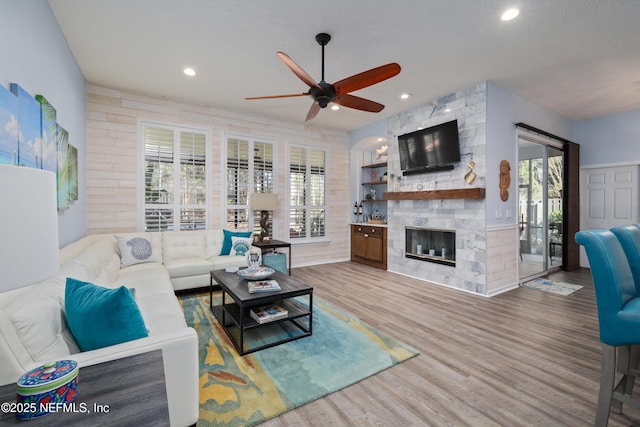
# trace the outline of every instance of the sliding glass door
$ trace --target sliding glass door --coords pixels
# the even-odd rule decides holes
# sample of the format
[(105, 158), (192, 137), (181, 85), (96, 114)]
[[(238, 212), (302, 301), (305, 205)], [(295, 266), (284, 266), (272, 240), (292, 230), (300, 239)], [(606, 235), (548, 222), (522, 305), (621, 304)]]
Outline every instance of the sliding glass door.
[(520, 279), (543, 275), (550, 269), (560, 267), (562, 263), (562, 206), (563, 170), (564, 156), (561, 148), (536, 141), (520, 136), (519, 141), (519, 165), (518, 169), (519, 187), (519, 210), (518, 214), (520, 239)]

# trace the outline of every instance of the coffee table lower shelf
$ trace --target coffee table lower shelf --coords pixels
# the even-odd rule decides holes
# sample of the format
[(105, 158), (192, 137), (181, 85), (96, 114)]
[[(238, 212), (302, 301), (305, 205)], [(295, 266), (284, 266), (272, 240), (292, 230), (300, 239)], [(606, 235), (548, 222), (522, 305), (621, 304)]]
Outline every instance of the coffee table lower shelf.
[(265, 323), (259, 323), (252, 318), (248, 312), (252, 307), (243, 308), (244, 313), (241, 322), (240, 317), (241, 307), (235, 303), (228, 303), (211, 307), (212, 312), (221, 325), (240, 355), (244, 355), (312, 335), (312, 294), (308, 294), (308, 307), (290, 298), (275, 303), (288, 310), (288, 316)]

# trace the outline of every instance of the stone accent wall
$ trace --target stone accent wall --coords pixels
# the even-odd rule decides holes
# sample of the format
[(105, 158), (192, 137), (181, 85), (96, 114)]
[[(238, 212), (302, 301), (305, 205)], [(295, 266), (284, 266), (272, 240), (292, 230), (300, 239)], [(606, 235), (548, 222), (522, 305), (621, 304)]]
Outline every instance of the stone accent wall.
[[(388, 270), (444, 285), (487, 296), (487, 242), (485, 201), (473, 199), (456, 200), (404, 200), (387, 202), (389, 223), (388, 230)], [(401, 174), (398, 150), (397, 136), (448, 121), (457, 119), (459, 128), (461, 161), (453, 170), (448, 171), (402, 177), (400, 191), (434, 190), (485, 187), (486, 165), (486, 83), (481, 83), (440, 98), (431, 103), (414, 108), (389, 119), (389, 174)], [(448, 229), (456, 231), (456, 267), (430, 263), (405, 257), (405, 226)], [(476, 180), (471, 186), (465, 182), (464, 176), (469, 170), (466, 165), (472, 158), (475, 163)]]
[[(213, 208), (211, 228), (222, 228), (224, 224), (224, 180), (223, 149), (225, 133), (268, 139), (275, 141), (277, 157), (276, 171), (278, 175), (276, 189), (283, 201), (287, 196), (287, 145), (292, 143), (323, 147), (329, 150), (327, 202), (327, 242), (294, 246), (292, 250), (293, 266), (321, 263), (349, 259), (349, 234), (345, 232), (351, 211), (349, 196), (349, 167), (348, 134), (343, 131), (275, 120), (195, 105), (124, 91), (89, 85), (87, 89), (87, 133), (86, 152), (87, 234), (137, 231), (138, 202), (137, 197), (137, 167), (138, 121), (143, 120), (180, 126), (210, 129), (213, 147), (211, 204)], [(277, 238), (288, 239), (288, 213), (283, 210), (274, 215), (274, 228)]]

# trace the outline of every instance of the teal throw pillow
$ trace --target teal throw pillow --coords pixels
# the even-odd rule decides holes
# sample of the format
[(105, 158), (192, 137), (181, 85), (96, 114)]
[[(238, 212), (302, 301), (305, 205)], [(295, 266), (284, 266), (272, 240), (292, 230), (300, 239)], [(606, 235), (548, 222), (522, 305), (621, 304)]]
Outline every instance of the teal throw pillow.
[(224, 236), (222, 247), (219, 255), (229, 255), (231, 251), (232, 245), (232, 241), (231, 237), (236, 236), (234, 237), (239, 237), (250, 238), (253, 232), (249, 231), (241, 232), (236, 232), (225, 230), (223, 230)]
[(65, 292), (65, 307), (67, 323), (82, 352), (117, 344), (149, 336), (148, 332), (137, 304), (130, 290), (124, 286), (112, 289), (99, 286), (67, 277)]

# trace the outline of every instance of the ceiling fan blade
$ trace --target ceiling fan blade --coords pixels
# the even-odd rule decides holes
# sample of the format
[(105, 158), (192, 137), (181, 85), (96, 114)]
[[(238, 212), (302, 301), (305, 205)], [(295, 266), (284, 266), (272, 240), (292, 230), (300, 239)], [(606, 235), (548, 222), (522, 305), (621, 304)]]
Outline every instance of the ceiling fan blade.
[(293, 97), (306, 96), (310, 95), (307, 93), (300, 93), (296, 94), (276, 95), (270, 96), (250, 97), (243, 98), (246, 100), (254, 100), (267, 99), (284, 98)]
[(309, 110), (305, 119), (305, 121), (307, 121), (311, 120), (316, 117), (316, 116), (321, 109), (317, 102), (313, 102)]
[(398, 74), (401, 69), (400, 65), (396, 63), (390, 63), (360, 73), (346, 78), (335, 83), (333, 85), (338, 95), (344, 94), (364, 88), (388, 79)]
[(293, 73), (310, 87), (316, 87), (320, 88), (310, 75), (305, 71), (298, 65), (286, 54), (282, 52), (277, 52), (278, 57), (282, 60)]
[(386, 107), (382, 104), (363, 98), (348, 94), (343, 94), (336, 97), (333, 102), (342, 106), (359, 110), (371, 112), (379, 112)]

